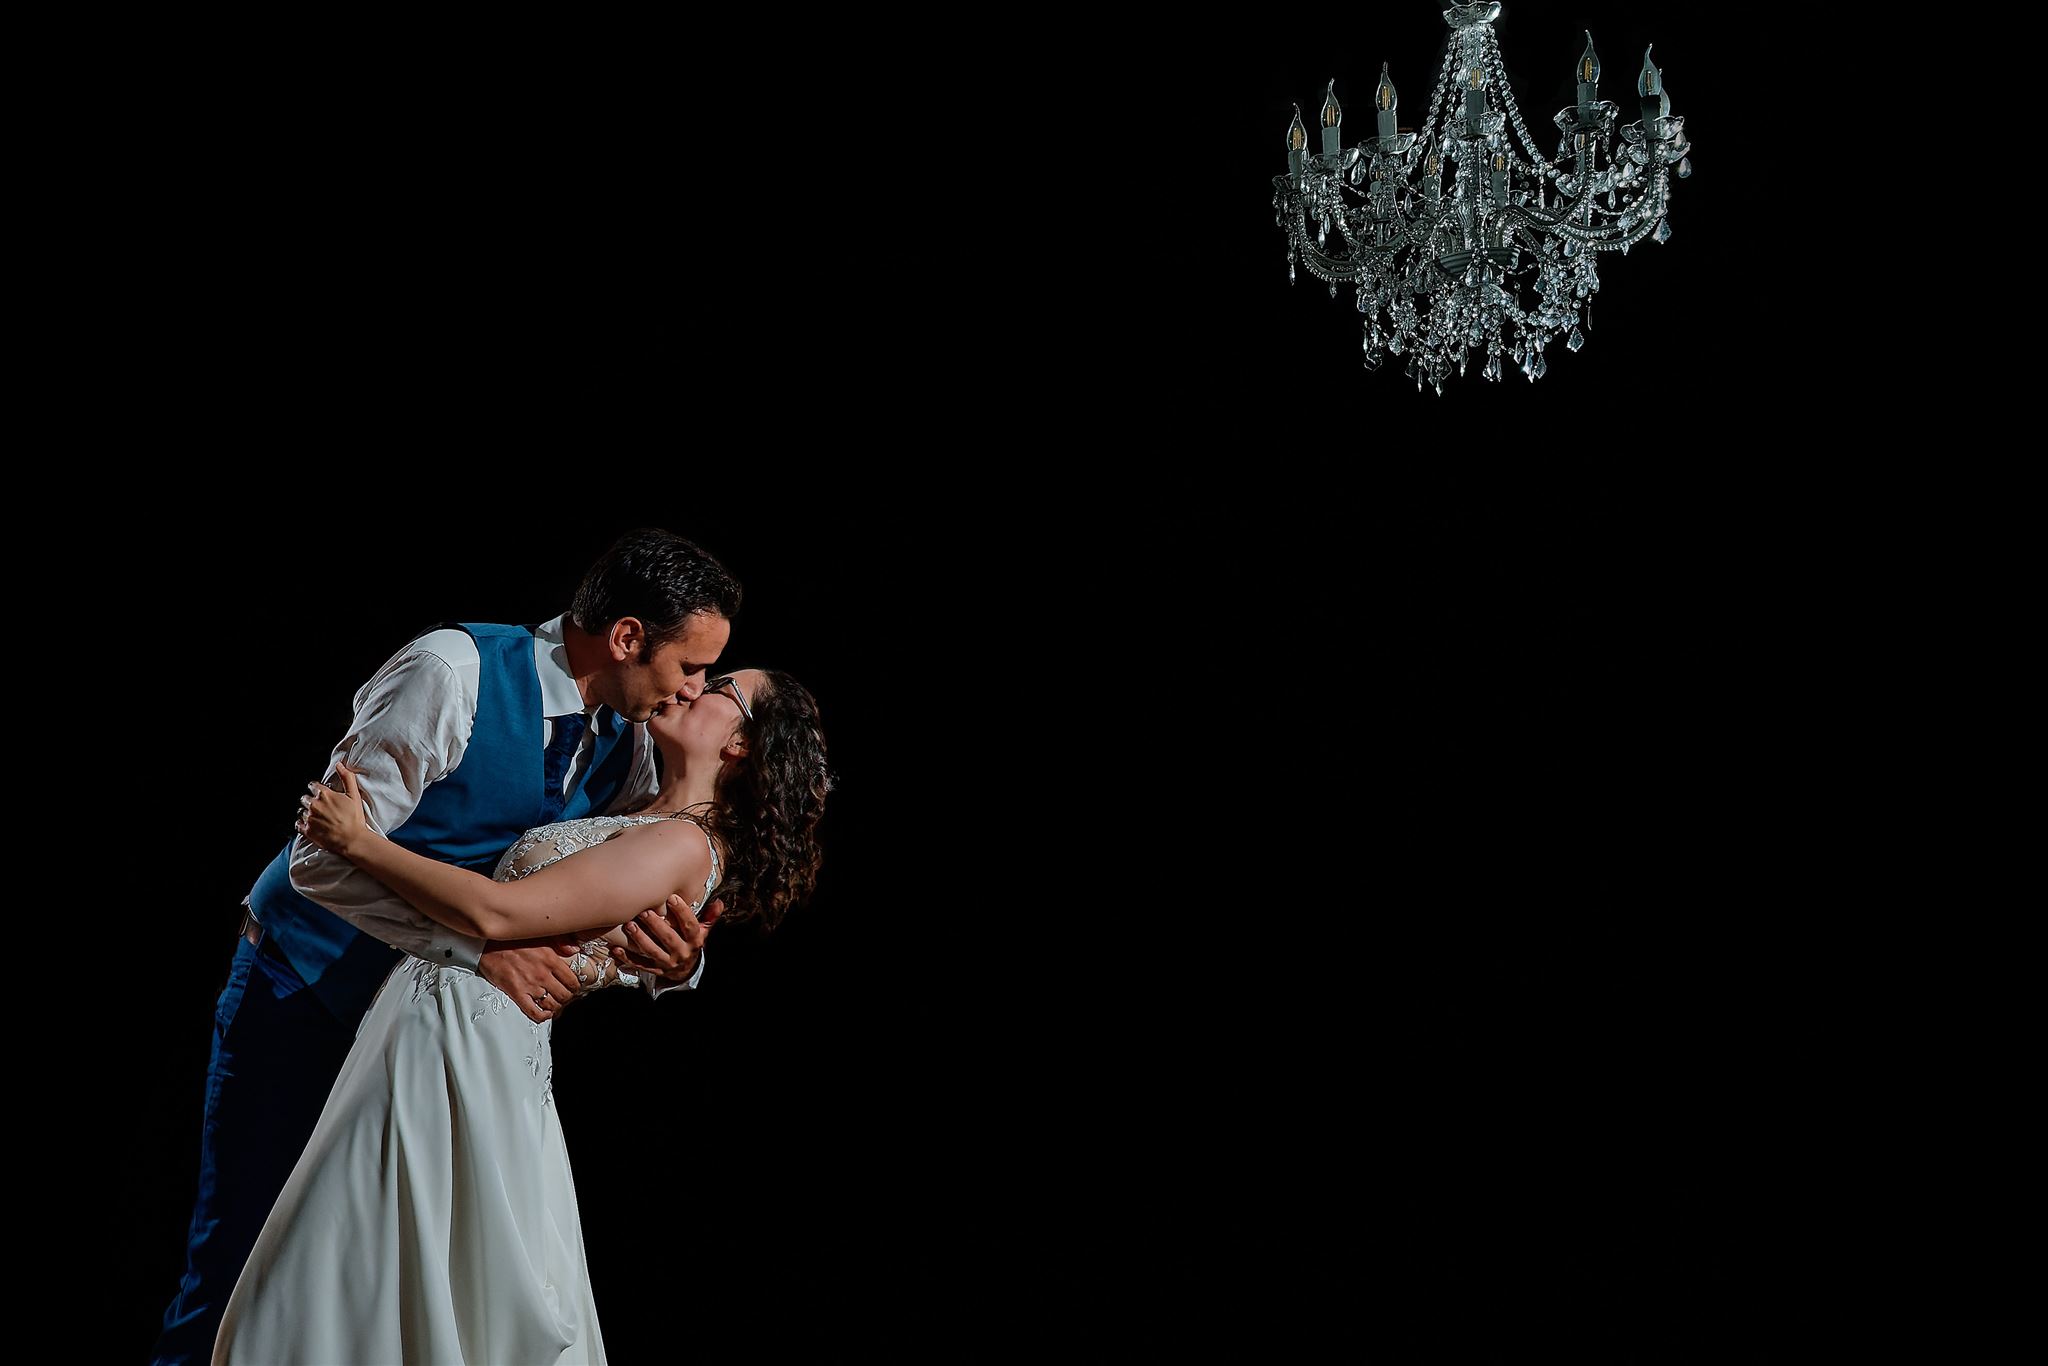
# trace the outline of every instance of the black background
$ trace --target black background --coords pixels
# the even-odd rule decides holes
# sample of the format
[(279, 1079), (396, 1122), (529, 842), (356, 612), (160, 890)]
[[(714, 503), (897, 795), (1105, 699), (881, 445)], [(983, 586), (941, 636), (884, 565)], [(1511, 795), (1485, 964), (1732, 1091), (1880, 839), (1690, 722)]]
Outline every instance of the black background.
[[(277, 62), (192, 87), (152, 153), (163, 252), (137, 263), (121, 345), (146, 362), (127, 406), (158, 455), (62, 530), (73, 558), (126, 584), (102, 665), (61, 669), (99, 724), (65, 762), (80, 809), (143, 800), (148, 834), (77, 855), (150, 908), (147, 1028), (108, 1054), (105, 1125), (149, 1138), (101, 1187), (134, 1222), (101, 1286), (110, 1337), (140, 1351), (176, 1278), (210, 1017), (244, 893), (376, 665), (428, 620), (550, 617), (612, 533), (659, 523), (719, 552), (749, 589), (726, 660), (791, 668), (821, 697), (838, 770), (821, 897), (769, 941), (716, 935), (707, 991), (686, 1000), (595, 999), (558, 1027), (556, 1078), (611, 1355), (1004, 1354), (1044, 1333), (1084, 1356), (1221, 1340), (1272, 1354), (1337, 1344), (1406, 1359), (1567, 1348), (1587, 1360), (1767, 1355), (1803, 1256), (1805, 1069), (1826, 1052), (1805, 979), (1811, 882), (1787, 866), (1823, 808), (1810, 754), (1835, 702), (1816, 675), (1849, 588), (1829, 550), (1846, 510), (1784, 440), (1821, 440), (1829, 412), (1793, 392), (1805, 294), (1739, 230), (1756, 81), (1749, 33), (1684, 7), (1520, 4), (1498, 26), (1524, 119), (1546, 141), (1589, 25), (1625, 120), (1648, 38), (1698, 151), (1672, 202), (1673, 241), (1604, 258), (1589, 345), (1537, 382), (1459, 380), (1440, 398), (1358, 365), (1359, 315), (1306, 276), (1291, 289), (1270, 203), (1289, 115), (1335, 75), (1355, 143), (1382, 59), (1419, 122), (1443, 28), (1428, 4), (1312, 38), (1312, 19), (966, 36), (938, 72), (818, 51), (801, 60), (708, 34), (436, 35), (305, 72)], [(1780, 303), (1769, 328), (1745, 311), (1753, 284)]]

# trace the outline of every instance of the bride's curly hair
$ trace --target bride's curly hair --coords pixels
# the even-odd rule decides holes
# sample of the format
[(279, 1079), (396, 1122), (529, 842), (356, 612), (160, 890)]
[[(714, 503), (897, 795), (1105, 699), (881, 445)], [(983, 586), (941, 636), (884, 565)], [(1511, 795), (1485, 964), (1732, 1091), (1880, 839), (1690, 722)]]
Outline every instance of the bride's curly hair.
[(741, 729), (749, 747), (745, 761), (728, 771), (704, 823), (727, 848), (727, 861), (715, 896), (726, 903), (720, 923), (759, 919), (765, 928), (774, 929), (788, 909), (806, 900), (815, 889), (821, 853), (814, 836), (832, 784), (816, 699), (786, 672), (764, 671), (765, 684), (748, 700), (754, 718)]

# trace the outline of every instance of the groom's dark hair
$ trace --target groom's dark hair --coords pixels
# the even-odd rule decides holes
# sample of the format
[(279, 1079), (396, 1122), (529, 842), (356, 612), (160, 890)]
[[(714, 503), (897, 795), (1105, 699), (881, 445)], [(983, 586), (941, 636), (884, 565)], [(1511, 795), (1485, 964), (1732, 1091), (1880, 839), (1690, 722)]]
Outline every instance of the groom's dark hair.
[(680, 635), (690, 615), (708, 611), (730, 619), (737, 613), (741, 599), (741, 584), (717, 559), (690, 541), (658, 528), (644, 528), (624, 533), (586, 573), (574, 597), (570, 614), (578, 628), (599, 635), (621, 617), (636, 617), (647, 627), (649, 651)]

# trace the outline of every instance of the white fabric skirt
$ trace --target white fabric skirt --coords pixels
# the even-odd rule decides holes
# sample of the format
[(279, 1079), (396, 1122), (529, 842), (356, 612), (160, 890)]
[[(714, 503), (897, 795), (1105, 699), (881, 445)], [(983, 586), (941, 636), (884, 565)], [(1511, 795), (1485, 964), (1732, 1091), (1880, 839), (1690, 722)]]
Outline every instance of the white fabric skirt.
[(468, 1363), (515, 1366), (604, 1363), (569, 1160), (551, 1090), (550, 1026), (530, 1023), (502, 994), (472, 973), (406, 958), (396, 967), (367, 1014), (314, 1132), (235, 1285), (216, 1344), (214, 1362), (315, 1366)]

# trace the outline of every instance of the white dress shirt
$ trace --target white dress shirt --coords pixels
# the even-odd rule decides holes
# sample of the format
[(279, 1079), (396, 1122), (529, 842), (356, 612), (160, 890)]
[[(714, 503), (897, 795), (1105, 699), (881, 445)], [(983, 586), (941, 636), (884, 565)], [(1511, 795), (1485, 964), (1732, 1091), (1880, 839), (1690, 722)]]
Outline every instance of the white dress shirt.
[[(454, 772), (462, 759), (475, 722), (481, 665), (475, 641), (466, 632), (453, 628), (434, 630), (402, 648), (357, 692), (352, 726), (337, 746), (324, 776), (331, 779), (341, 758), (357, 771), (368, 819), (381, 832), (398, 829), (413, 815), (428, 785)], [(476, 969), (485, 942), (433, 922), (364, 871), (301, 838), (294, 842), (289, 868), (293, 889), (380, 941), (432, 962)], [(590, 759), (596, 734), (596, 705), (585, 705), (568, 664), (561, 616), (535, 629), (534, 652), (547, 740), (552, 741), (555, 717), (581, 711), (589, 724), (563, 780), (570, 793)], [(601, 814), (618, 814), (653, 797), (658, 785), (652, 746), (641, 723), (630, 725), (631, 767), (619, 794)], [(656, 995), (671, 987), (694, 988), (703, 971), (702, 954), (689, 982), (660, 984), (643, 976)]]

